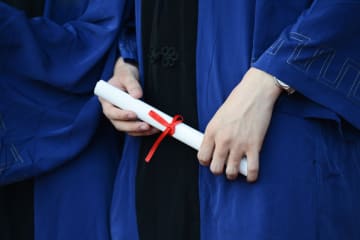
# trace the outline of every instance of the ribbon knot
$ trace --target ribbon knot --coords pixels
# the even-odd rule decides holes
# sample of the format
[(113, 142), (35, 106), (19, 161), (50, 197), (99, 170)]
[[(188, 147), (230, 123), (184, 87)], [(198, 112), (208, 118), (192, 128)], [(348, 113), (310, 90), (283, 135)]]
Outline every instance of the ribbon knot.
[(151, 110), (149, 112), (149, 116), (151, 116), (151, 117), (162, 125), (166, 127), (165, 129), (157, 139), (154, 143), (150, 150), (145, 159), (146, 162), (150, 162), (150, 161), (156, 150), (159, 146), (161, 142), (167, 135), (171, 135), (172, 136), (175, 132), (176, 125), (183, 122), (183, 117), (180, 115), (175, 115), (170, 123), (168, 122), (164, 119), (158, 114), (155, 111)]

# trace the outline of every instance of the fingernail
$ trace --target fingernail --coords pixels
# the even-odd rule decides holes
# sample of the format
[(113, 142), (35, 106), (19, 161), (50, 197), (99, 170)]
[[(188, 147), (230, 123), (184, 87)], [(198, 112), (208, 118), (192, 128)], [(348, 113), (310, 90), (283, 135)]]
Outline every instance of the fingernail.
[(142, 124), (140, 127), (141, 130), (148, 130), (149, 128), (149, 126), (145, 124)]
[(210, 166), (211, 170), (214, 174), (221, 174), (223, 170), (222, 166), (218, 164), (214, 164)]
[(199, 163), (203, 166), (208, 166), (210, 162), (211, 161), (199, 160)]

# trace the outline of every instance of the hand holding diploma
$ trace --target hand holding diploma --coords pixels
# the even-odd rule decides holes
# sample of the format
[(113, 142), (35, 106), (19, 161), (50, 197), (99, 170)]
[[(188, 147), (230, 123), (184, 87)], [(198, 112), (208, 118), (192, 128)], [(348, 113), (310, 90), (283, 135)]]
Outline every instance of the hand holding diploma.
[[(157, 109), (145, 103), (138, 99), (133, 98), (128, 94), (121, 90), (103, 81), (99, 81), (95, 88), (95, 94), (104, 99), (108, 101), (118, 107), (125, 110), (129, 110), (135, 112), (138, 118), (149, 124), (154, 127), (162, 131), (166, 130), (166, 127), (149, 113), (154, 112), (158, 115), (168, 123), (172, 122), (173, 118)], [(178, 140), (184, 143), (197, 150), (199, 150), (201, 144), (203, 139), (203, 134), (196, 130), (183, 123), (176, 124), (175, 130), (172, 136)], [(241, 174), (246, 175), (247, 169), (246, 159), (243, 159), (240, 165), (238, 170)]]
[[(142, 121), (137, 118), (136, 113), (125, 109), (121, 109), (116, 107), (112, 104), (104, 99), (100, 98), (99, 99), (101, 103), (104, 115), (109, 119), (115, 128), (119, 131), (125, 132), (129, 135), (134, 136), (146, 136), (154, 134), (159, 132), (159, 130), (151, 126), (147, 123)], [(115, 87), (123, 90), (134, 98), (138, 99), (142, 97), (142, 89), (138, 81), (139, 73), (137, 67), (128, 63), (124, 62), (120, 57), (115, 66), (114, 71), (114, 76), (108, 81)]]
[[(251, 68), (245, 75), (240, 83), (235, 87), (230, 95), (216, 113), (208, 124), (204, 135), (182, 123), (177, 123), (172, 136), (198, 150), (198, 158), (201, 165), (210, 166), (211, 172), (217, 175), (225, 172), (228, 179), (233, 180), (237, 178), (239, 172), (246, 176), (249, 183), (257, 180), (259, 168), (259, 155), (270, 121), (274, 104), (281, 92), (280, 88), (275, 85), (272, 76), (258, 69)], [(137, 68), (130, 64), (126, 63), (120, 58), (115, 66), (114, 75), (109, 81), (116, 91), (120, 89), (131, 99), (133, 106), (116, 104), (117, 99), (107, 98), (108, 94), (98, 92), (104, 113), (118, 131), (123, 131), (132, 136), (146, 136), (159, 132), (159, 129), (171, 132), (167, 126), (173, 119), (162, 112), (138, 100), (142, 97), (142, 89), (138, 81), (139, 75)], [(162, 124), (148, 114), (152, 110), (162, 118), (167, 124)], [(133, 110), (144, 104), (148, 107), (146, 113), (137, 113)]]

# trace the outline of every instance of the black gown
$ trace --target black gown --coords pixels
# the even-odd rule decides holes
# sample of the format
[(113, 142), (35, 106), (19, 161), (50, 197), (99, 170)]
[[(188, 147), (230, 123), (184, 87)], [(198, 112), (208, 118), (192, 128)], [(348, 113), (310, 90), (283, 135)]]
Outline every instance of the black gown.
[[(144, 60), (144, 100), (159, 109), (171, 115), (181, 114), (185, 118), (185, 123), (197, 129), (195, 65), (195, 58), (197, 23), (197, 0), (147, 0), (142, 2), (142, 37)], [(158, 135), (142, 139), (136, 182), (136, 199), (137, 217), (140, 240), (200, 240), (199, 225), (198, 172), (198, 164), (195, 151), (187, 146), (170, 137), (166, 137), (155, 153), (150, 163), (144, 163), (145, 157)]]
[(43, 13), (44, 5), (44, 1), (46, 0), (0, 0), (2, 2), (4, 2), (16, 8), (25, 12), (27, 16), (31, 18), (32, 17), (41, 16)]
[[(33, 199), (33, 179), (28, 180), (0, 187), (0, 240), (30, 240), (34, 239), (34, 222)], [(1, 1), (6, 3), (25, 12), (28, 17), (33, 17), (42, 15), (44, 6), (44, 0), (0, 0)], [(1, 148), (1, 141), (0, 143), (0, 150)]]

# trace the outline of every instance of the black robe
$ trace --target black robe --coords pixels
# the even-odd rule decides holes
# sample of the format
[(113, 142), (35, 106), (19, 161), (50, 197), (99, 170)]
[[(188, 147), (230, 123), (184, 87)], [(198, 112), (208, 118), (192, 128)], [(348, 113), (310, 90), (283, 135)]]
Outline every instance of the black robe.
[[(195, 128), (197, 127), (195, 75), (195, 57), (197, 21), (197, 1), (191, 0), (176, 1), (172, 0), (150, 0), (143, 1), (142, 18), (142, 28), (144, 60), (144, 76), (145, 80), (144, 93), (144, 100), (150, 104), (173, 116), (180, 113), (184, 118), (186, 123)], [(158, 135), (148, 137), (143, 137), (137, 174), (136, 191), (137, 218), (141, 240), (192, 240), (199, 239), (198, 168), (196, 156), (193, 149), (169, 137), (164, 139), (149, 164), (144, 162), (145, 157)]]
[(32, 17), (40, 16), (43, 14), (44, 4), (44, 0), (0, 0), (1, 1), (6, 3), (20, 10), (23, 10), (26, 14), (27, 16), (31, 18)]

